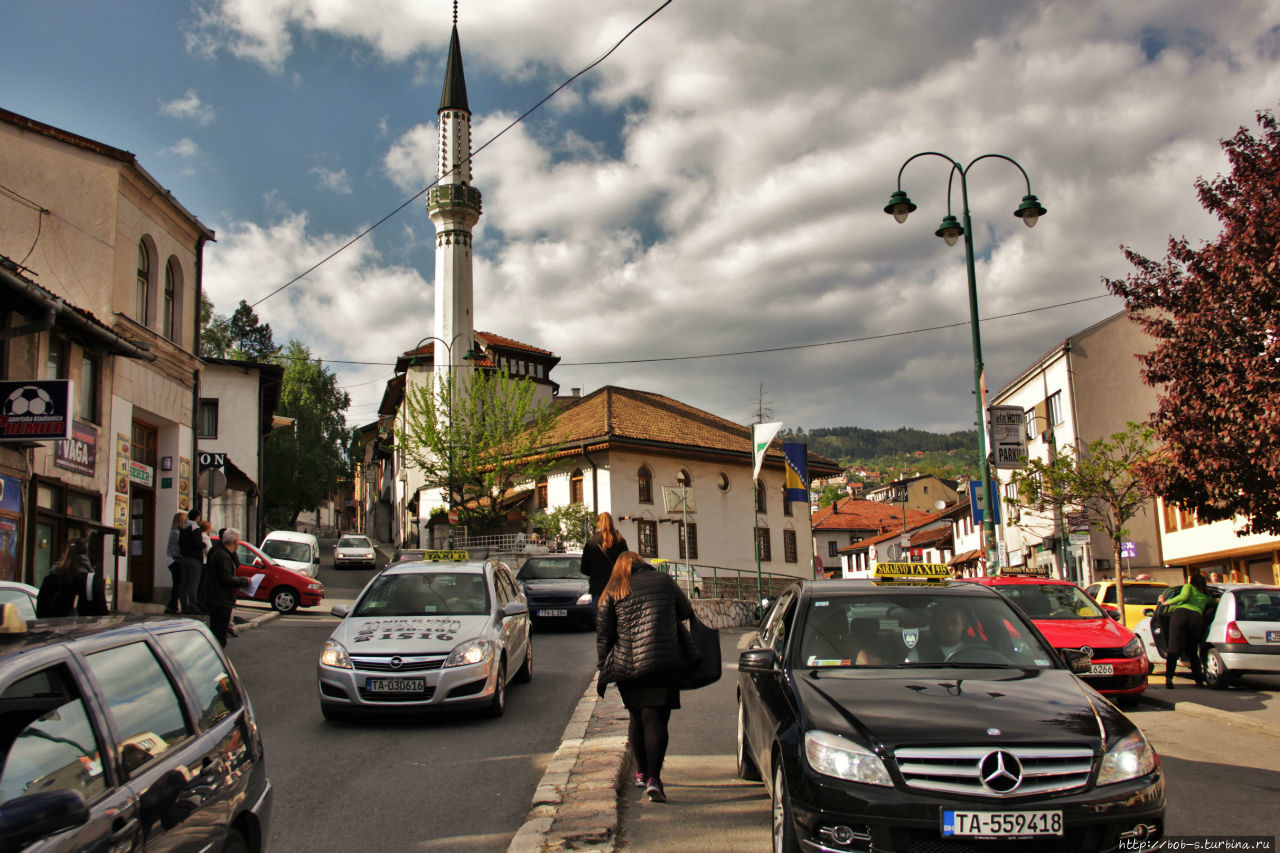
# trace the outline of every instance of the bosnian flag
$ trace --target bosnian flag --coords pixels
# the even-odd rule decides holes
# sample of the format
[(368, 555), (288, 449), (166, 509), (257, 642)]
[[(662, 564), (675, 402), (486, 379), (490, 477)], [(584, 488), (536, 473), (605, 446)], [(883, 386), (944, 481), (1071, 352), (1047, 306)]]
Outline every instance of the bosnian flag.
[(766, 450), (771, 442), (783, 425), (782, 421), (771, 423), (761, 423), (753, 424), (751, 428), (752, 434), (753, 460), (754, 464), (753, 479), (758, 479)]
[(807, 446), (802, 443), (783, 443), (783, 450), (785, 461), (785, 496), (787, 500), (798, 502), (809, 502), (809, 495), (807, 469)]

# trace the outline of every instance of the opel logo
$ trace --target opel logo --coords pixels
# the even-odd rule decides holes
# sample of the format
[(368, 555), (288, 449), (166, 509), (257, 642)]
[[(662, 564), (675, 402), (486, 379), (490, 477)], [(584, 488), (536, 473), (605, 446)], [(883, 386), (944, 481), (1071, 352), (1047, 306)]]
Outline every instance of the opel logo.
[(1018, 788), (1022, 780), (1022, 766), (1018, 758), (1010, 752), (1001, 750), (991, 752), (982, 758), (979, 764), (979, 776), (984, 786), (997, 794), (1008, 794)]
[(397, 670), (401, 667), (403, 662), (401, 656), (393, 656), (388, 662), (390, 667)]

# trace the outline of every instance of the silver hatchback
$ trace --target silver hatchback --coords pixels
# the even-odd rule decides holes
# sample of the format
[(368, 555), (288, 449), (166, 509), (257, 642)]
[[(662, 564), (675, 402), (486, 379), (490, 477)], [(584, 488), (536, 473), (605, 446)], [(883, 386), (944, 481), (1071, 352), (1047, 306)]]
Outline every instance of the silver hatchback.
[(449, 560), (451, 552), (427, 553), (427, 560), (397, 563), (380, 572), (363, 589), (353, 607), (337, 606), (330, 611), (343, 619), (323, 647), (317, 667), (319, 702), (326, 719), (343, 719), (357, 712), (414, 712), (479, 707), (495, 718), (504, 712), (507, 682), (526, 682), (532, 677), (533, 653), (527, 603), (506, 564), (496, 561)]

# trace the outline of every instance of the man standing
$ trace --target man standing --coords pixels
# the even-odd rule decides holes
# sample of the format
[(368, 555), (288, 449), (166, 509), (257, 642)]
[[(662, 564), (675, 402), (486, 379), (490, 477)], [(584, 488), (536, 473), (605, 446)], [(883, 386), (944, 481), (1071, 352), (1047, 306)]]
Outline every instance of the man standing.
[(202, 566), (204, 555), (204, 545), (199, 522), (199, 512), (193, 508), (188, 513), (188, 519), (179, 532), (178, 542), (182, 566), (182, 572), (180, 596), (183, 614), (198, 614), (203, 612), (199, 599)]
[(225, 528), (217, 544), (212, 546), (202, 577), (201, 593), (209, 618), (210, 629), (221, 645), (225, 648), (237, 588), (249, 586), (249, 578), (236, 576), (238, 561), (233, 553), (241, 539), (240, 533), (233, 528)]

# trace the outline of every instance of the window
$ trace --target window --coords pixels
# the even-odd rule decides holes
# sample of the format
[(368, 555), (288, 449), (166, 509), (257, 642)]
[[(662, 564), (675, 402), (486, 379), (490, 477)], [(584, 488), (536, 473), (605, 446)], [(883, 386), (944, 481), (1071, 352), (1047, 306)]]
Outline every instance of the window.
[[(679, 521), (677, 525), (679, 533), (679, 559), (698, 559), (698, 547), (697, 524), (692, 522), (687, 525)], [(686, 540), (687, 539), (689, 552), (686, 555)]]
[(547, 479), (544, 477), (538, 480), (535, 487), (536, 497), (536, 505), (538, 509), (545, 509), (549, 506), (548, 499), (548, 492)]
[(681, 469), (676, 478), (677, 485), (684, 487), (691, 487), (692, 483), (691, 475), (687, 470)]
[(112, 748), (118, 750), (127, 772), (131, 773), (184, 741), (189, 733), (177, 693), (146, 642), (136, 642), (88, 655), (86, 659), (120, 739)]
[(135, 421), (132, 425), (132, 441), (131, 454), (134, 461), (153, 467), (156, 467), (157, 451), (157, 433), (155, 429)]
[(145, 241), (140, 241), (138, 246), (137, 277), (135, 304), (135, 320), (144, 325), (150, 325), (149, 309), (152, 271), (151, 256)]
[(1025, 425), (1025, 435), (1028, 440), (1033, 440), (1038, 436), (1038, 432), (1036, 428), (1036, 416), (1034, 410), (1027, 410), (1024, 415)]
[(641, 519), (636, 521), (639, 544), (638, 553), (644, 557), (654, 557), (658, 556), (657, 539), (657, 521)]
[(640, 503), (650, 504), (653, 503), (652, 481), (653, 477), (652, 473), (647, 466), (641, 466), (637, 472), (638, 482), (638, 494), (637, 498)]
[(6, 721), (5, 752), (0, 757), (0, 804), (28, 793), (55, 789), (79, 791), (88, 801), (106, 790), (101, 752), (79, 690), (67, 669), (60, 665), (27, 676), (11, 684), (0, 697), (0, 713)]
[(756, 502), (755, 511), (760, 513), (767, 512), (767, 504), (764, 484), (763, 480), (756, 480)]
[(79, 416), (84, 420), (94, 423), (99, 423), (98, 395), (99, 370), (97, 357), (87, 354), (82, 354), (79, 387)]
[(45, 378), (49, 380), (68, 379), (68, 344), (62, 339), (50, 335), (47, 358)]
[(1178, 506), (1179, 522), (1181, 529), (1188, 529), (1195, 526), (1196, 522), (1194, 512), (1184, 507)]
[(1166, 502), (1163, 504), (1164, 532), (1176, 532), (1178, 529), (1178, 509), (1176, 504)]
[(176, 340), (175, 335), (176, 326), (175, 322), (176, 294), (178, 277), (177, 260), (171, 257), (165, 268), (165, 277), (161, 315), (163, 336), (171, 340)]
[(717, 482), (717, 486), (720, 491), (727, 492), (730, 486), (730, 481), (728, 476), (725, 472), (718, 473)]
[(575, 469), (570, 476), (570, 492), (569, 503), (574, 504), (584, 504), (583, 473), (581, 469)]
[(833, 558), (838, 557), (838, 551), (839, 543), (834, 540), (828, 542), (828, 556)]
[(1061, 392), (1057, 391), (1050, 395), (1047, 401), (1047, 412), (1049, 421), (1051, 425), (1057, 425), (1063, 423)]
[(796, 531), (793, 529), (786, 529), (783, 531), (784, 545), (784, 561), (788, 563), (794, 563), (798, 562), (798, 555)]
[(755, 531), (756, 545), (759, 555), (759, 559), (763, 562), (768, 562), (772, 560), (770, 533), (769, 529), (765, 527), (757, 527)]
[(784, 516), (792, 516), (793, 513), (792, 508), (792, 502), (785, 487), (782, 489), (782, 498), (783, 512)]
[(214, 439), (218, 438), (219, 416), (219, 399), (202, 398), (199, 403), (197, 426), (199, 438), (209, 438)]
[(242, 705), (240, 695), (223, 662), (206, 637), (195, 631), (179, 631), (159, 636), (160, 643), (181, 668), (191, 683), (200, 708), (199, 728), (205, 730), (237, 709)]

